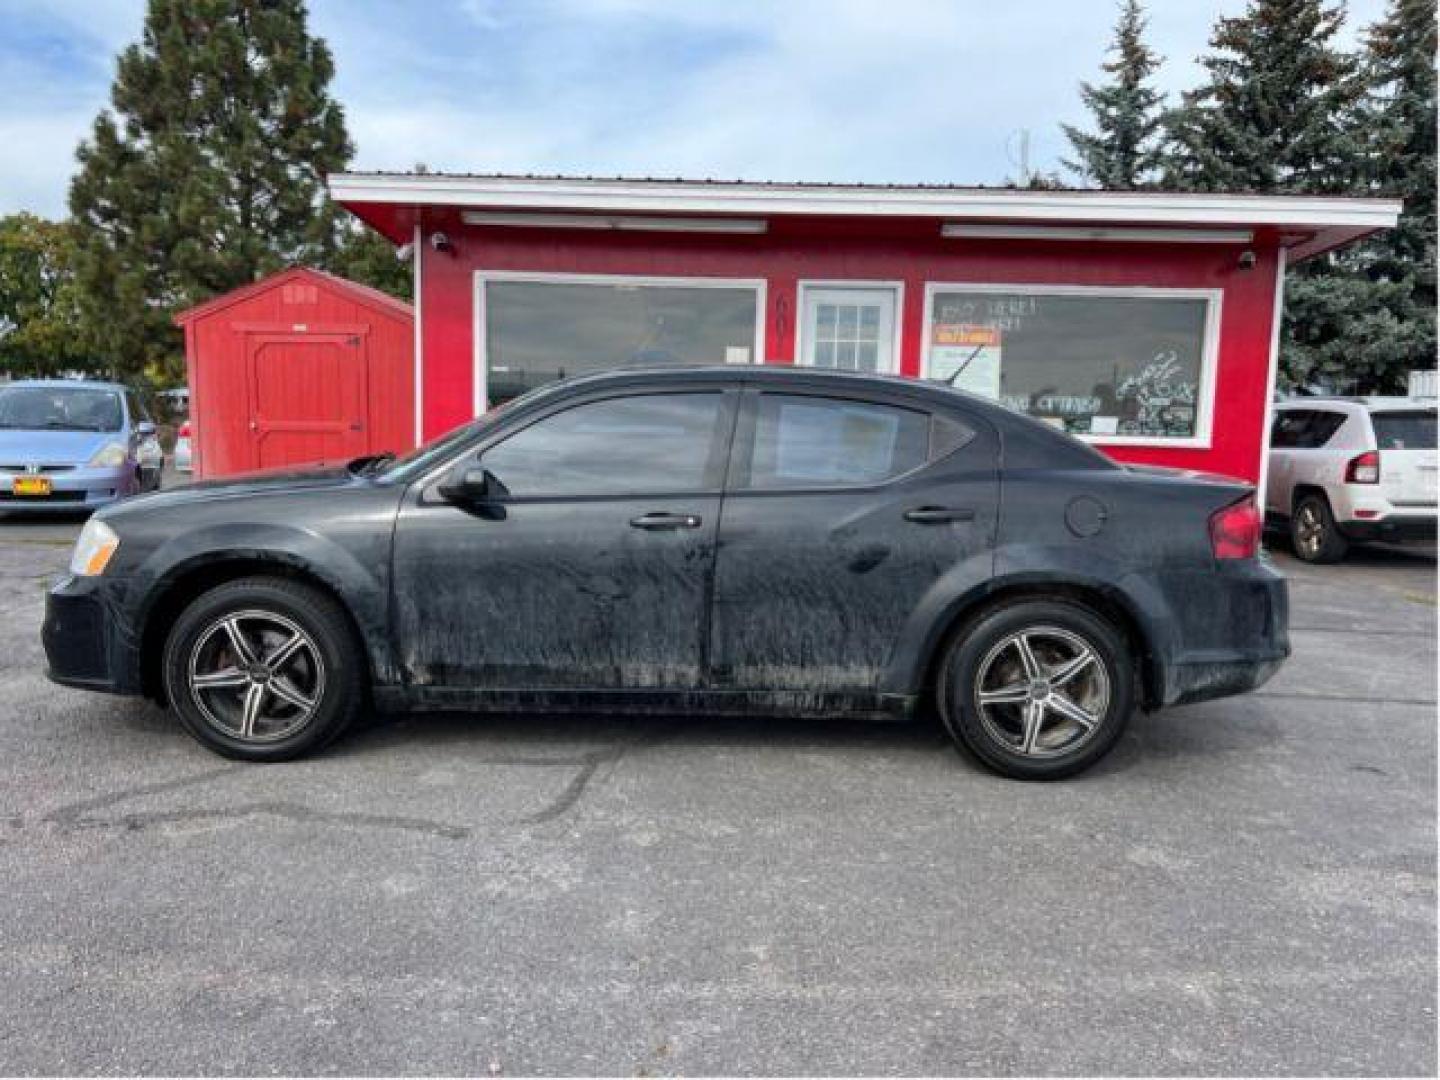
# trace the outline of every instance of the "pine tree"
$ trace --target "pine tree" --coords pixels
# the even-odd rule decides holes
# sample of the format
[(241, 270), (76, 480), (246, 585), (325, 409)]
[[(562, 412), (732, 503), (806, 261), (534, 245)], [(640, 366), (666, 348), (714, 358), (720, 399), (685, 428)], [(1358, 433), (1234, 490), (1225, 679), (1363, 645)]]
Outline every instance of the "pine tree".
[(1357, 137), (1356, 112), (1362, 89), (1354, 60), (1331, 43), (1343, 24), (1343, 9), (1327, 7), (1322, 0), (1251, 0), (1242, 16), (1219, 19), (1210, 42), (1212, 51), (1200, 61), (1209, 74), (1205, 83), (1184, 95), (1181, 105), (1168, 115), (1165, 186), (1178, 190), (1248, 192), (1344, 193), (1353, 188), (1360, 149)]
[(408, 301), (413, 299), (414, 270), (411, 262), (399, 259), (395, 247), (387, 238), (347, 214), (348, 220), (342, 223), (341, 240), (334, 254), (323, 267), (343, 277), (377, 288)]
[(1064, 160), (1064, 167), (1106, 190), (1130, 190), (1149, 186), (1158, 175), (1163, 124), (1163, 95), (1149, 83), (1162, 60), (1144, 42), (1146, 20), (1140, 0), (1124, 0), (1110, 51), (1116, 57), (1101, 66), (1112, 79), (1100, 86), (1082, 82), (1080, 96), (1092, 115), (1095, 130), (1092, 134), (1070, 125), (1061, 125), (1076, 154), (1076, 161)]
[(1210, 76), (1166, 121), (1170, 142), (1165, 184), (1182, 190), (1354, 195), (1403, 194), (1418, 200), (1399, 232), (1304, 262), (1287, 274), (1280, 372), (1281, 384), (1344, 392), (1380, 392), (1398, 390), (1408, 367), (1434, 365), (1434, 0), (1394, 0), (1387, 18), (1373, 30), (1365, 63), (1333, 46), (1343, 23), (1343, 10), (1318, 0), (1252, 0), (1242, 17), (1220, 19), (1203, 62)]
[(1403, 198), (1405, 206), (1397, 227), (1373, 239), (1356, 254), (1372, 280), (1394, 285), (1395, 305), (1391, 310), (1400, 330), (1387, 345), (1395, 353), (1389, 372), (1376, 372), (1381, 388), (1399, 389), (1404, 371), (1436, 367), (1436, 327), (1437, 153), (1436, 0), (1392, 0), (1385, 16), (1366, 34), (1368, 96), (1361, 120), (1371, 142), (1367, 160), (1376, 193)]
[(113, 111), (103, 110), (79, 153), (80, 168), (71, 185), (70, 204), (79, 240), (77, 264), (90, 340), (111, 366), (126, 376), (155, 368), (178, 371), (179, 339), (170, 322), (172, 312), (294, 262), (328, 263), (338, 252), (340, 212), (325, 198), (324, 174), (344, 167), (352, 152), (340, 106), (327, 94), (334, 67), (326, 43), (307, 34), (304, 0), (149, 0), (142, 40), (122, 52), (111, 96)]
[(1345, 250), (1304, 264), (1287, 288), (1282, 371), (1288, 382), (1343, 392), (1403, 393), (1408, 370), (1435, 367), (1436, 358), (1436, 7), (1435, 0), (1393, 0), (1381, 21), (1368, 29), (1362, 74), (1367, 88), (1358, 113), (1364, 152), (1357, 158), (1354, 194), (1401, 196), (1405, 205), (1398, 225)]

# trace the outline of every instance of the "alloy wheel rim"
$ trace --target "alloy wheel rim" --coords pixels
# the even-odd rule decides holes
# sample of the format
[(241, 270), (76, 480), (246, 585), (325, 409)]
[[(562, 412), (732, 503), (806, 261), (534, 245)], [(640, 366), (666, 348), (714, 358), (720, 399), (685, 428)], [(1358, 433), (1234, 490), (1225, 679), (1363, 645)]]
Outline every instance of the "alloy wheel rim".
[(1297, 518), (1297, 540), (1304, 553), (1313, 554), (1318, 551), (1321, 545), (1323, 531), (1323, 524), (1314, 508), (1308, 505), (1300, 509)]
[(292, 620), (275, 612), (254, 609), (228, 613), (214, 620), (197, 639), (188, 659), (188, 680), (192, 701), (215, 729), (228, 736), (251, 744), (279, 741), (303, 728), (314, 717), (325, 692), (325, 665), (319, 649), (311, 636)]
[(974, 694), (975, 708), (989, 736), (1011, 752), (1032, 758), (1051, 758), (1074, 752), (1095, 737), (1107, 713), (1111, 698), (1110, 677), (1097, 650), (1082, 636), (1057, 626), (1036, 626), (1010, 634), (991, 647), (979, 665)]

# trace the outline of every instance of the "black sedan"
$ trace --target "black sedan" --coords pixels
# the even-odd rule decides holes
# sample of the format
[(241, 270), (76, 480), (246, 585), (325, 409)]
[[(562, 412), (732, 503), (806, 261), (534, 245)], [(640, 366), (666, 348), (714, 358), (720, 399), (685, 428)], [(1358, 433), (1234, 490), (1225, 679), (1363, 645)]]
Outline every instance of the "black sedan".
[(364, 710), (620, 710), (786, 714), (906, 714), (935, 708), (955, 740), (992, 768), (1016, 778), (1057, 778), (1087, 767), (1112, 748), (1133, 711), (1242, 692), (1265, 682), (1288, 654), (1286, 585), (1259, 554), (1260, 520), (1250, 487), (1225, 478), (1123, 467), (1054, 428), (945, 387), (908, 380), (767, 368), (624, 371), (575, 379), (530, 393), (404, 458), (362, 458), (345, 467), (208, 482), (127, 501), (92, 517), (79, 539), (70, 572), (51, 589), (43, 634), (53, 680), (68, 685), (166, 700), (192, 735), (222, 755), (252, 760), (290, 759), (332, 741)]

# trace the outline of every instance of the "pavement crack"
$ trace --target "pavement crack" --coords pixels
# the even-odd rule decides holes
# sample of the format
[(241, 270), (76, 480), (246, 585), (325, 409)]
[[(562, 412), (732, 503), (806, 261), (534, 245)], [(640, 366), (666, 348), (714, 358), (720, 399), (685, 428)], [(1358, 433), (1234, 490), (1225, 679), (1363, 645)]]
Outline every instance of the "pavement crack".
[(182, 778), (129, 788), (69, 804), (50, 812), (41, 820), (60, 825), (70, 825), (80, 821), (90, 812), (107, 808), (135, 799), (151, 795), (164, 794), (201, 784), (251, 767), (243, 764), (233, 764)]
[(209, 820), (235, 819), (258, 815), (277, 817), (298, 823), (342, 826), (362, 829), (407, 831), (454, 840), (467, 839), (472, 833), (471, 827), (412, 817), (372, 814), (350, 811), (327, 811), (297, 803), (278, 801), (263, 801), (241, 804), (231, 807), (124, 814), (112, 819), (78, 819), (72, 822), (74, 828), (119, 827), (134, 831), (171, 823), (196, 823)]
[(1436, 706), (1436, 698), (1397, 698), (1336, 694), (1286, 692), (1282, 691), (1255, 691), (1252, 696), (1262, 698), (1278, 698), (1303, 701), (1323, 701), (1365, 704), (1384, 704), (1430, 706)]
[(410, 831), (447, 839), (464, 839), (472, 834), (471, 827), (422, 818), (348, 811), (330, 811), (288, 801), (255, 801), (230, 807), (183, 809), (101, 815), (96, 813), (139, 798), (173, 792), (202, 784), (234, 773), (253, 769), (250, 764), (234, 764), (180, 779), (134, 787), (70, 804), (48, 813), (40, 820), (71, 830), (118, 828), (136, 832), (157, 825), (240, 818), (257, 815), (267, 815), (296, 822), (370, 829)]
[(569, 782), (551, 803), (535, 813), (519, 819), (516, 824), (530, 825), (542, 824), (556, 819), (570, 812), (581, 800), (599, 769), (604, 765), (615, 766), (632, 751), (656, 745), (668, 737), (668, 733), (620, 744), (601, 750), (591, 751), (581, 756), (578, 769)]

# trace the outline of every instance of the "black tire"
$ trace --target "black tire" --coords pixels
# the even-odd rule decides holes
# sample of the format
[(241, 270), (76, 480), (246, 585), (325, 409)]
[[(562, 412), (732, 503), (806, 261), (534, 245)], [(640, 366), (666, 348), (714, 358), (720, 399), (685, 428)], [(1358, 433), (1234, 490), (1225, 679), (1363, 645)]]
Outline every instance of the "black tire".
[[(1135, 668), (1127, 638), (1118, 628), (1089, 609), (1072, 603), (1040, 600), (1018, 600), (991, 609), (962, 629), (950, 642), (940, 668), (936, 696), (943, 721), (954, 742), (997, 773), (1016, 779), (1053, 780), (1071, 776), (1091, 766), (1113, 747), (1129, 721), (1135, 703)], [(980, 704), (980, 690), (1027, 695), (1021, 700)], [(1039, 707), (1041, 719), (1026, 750), (1028, 709)], [(1057, 711), (1062, 707), (1077, 707), (1094, 721), (1088, 729), (1071, 717), (1077, 713)], [(1065, 676), (1066, 664), (1082, 660), (1082, 645), (1092, 658)], [(1031, 661), (1021, 655), (1017, 640), (1023, 633)], [(1032, 662), (1039, 673), (1032, 678), (1024, 673)]]
[[(366, 700), (367, 679), (364, 658), (343, 609), (328, 595), (304, 583), (273, 577), (249, 577), (221, 585), (199, 596), (176, 619), (166, 642), (162, 663), (166, 697), (187, 730), (201, 743), (223, 756), (247, 761), (284, 761), (302, 756), (334, 740), (355, 720)], [(302, 642), (269, 674), (258, 670), (298, 639)], [(212, 688), (193, 688), (192, 672), (217, 682)], [(249, 663), (225, 623), (234, 619)], [(249, 707), (252, 692), (258, 705), (253, 714)]]
[(1303, 495), (1296, 501), (1290, 520), (1290, 534), (1292, 550), (1299, 559), (1313, 564), (1331, 564), (1343, 560), (1349, 549), (1349, 543), (1339, 530), (1325, 495), (1311, 492)]

